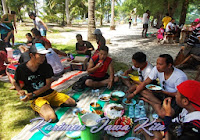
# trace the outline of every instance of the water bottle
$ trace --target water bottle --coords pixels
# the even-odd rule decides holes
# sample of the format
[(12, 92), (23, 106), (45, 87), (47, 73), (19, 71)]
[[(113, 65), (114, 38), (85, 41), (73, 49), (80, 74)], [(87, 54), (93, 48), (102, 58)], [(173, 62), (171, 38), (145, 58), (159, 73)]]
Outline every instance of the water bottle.
[(130, 118), (134, 118), (134, 107), (135, 106), (131, 105), (129, 107), (129, 116)]
[(143, 108), (144, 106), (144, 101), (143, 100), (139, 100), (139, 103), (138, 104), (140, 108)]
[(140, 109), (138, 104), (136, 104), (135, 107), (135, 118), (140, 118)]
[(140, 116), (141, 118), (146, 117), (146, 112), (144, 107), (142, 107), (140, 112)]
[(72, 54), (70, 54), (70, 55), (71, 60), (75, 59), (74, 58)]

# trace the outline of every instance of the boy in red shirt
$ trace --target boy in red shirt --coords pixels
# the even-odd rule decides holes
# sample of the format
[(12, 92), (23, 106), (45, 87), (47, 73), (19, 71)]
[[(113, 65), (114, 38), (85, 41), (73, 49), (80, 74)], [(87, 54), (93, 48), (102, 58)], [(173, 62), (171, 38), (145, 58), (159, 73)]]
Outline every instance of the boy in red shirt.
[[(85, 83), (88, 87), (96, 88), (108, 85), (108, 88), (111, 88), (113, 84), (114, 80), (114, 70), (112, 62), (112, 60), (109, 56), (108, 58), (108, 52), (109, 50), (107, 46), (104, 46), (100, 47), (98, 55), (93, 56), (90, 60), (89, 63), (87, 71), (89, 74), (89, 75)], [(110, 76), (107, 74), (107, 70), (109, 70)]]

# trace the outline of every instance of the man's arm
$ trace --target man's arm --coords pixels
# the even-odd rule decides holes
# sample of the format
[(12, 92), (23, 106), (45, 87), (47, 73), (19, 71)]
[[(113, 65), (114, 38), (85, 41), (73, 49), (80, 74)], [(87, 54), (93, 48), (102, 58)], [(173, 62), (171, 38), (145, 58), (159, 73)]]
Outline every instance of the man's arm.
[(109, 64), (109, 68), (110, 78), (109, 76), (110, 82), (109, 81), (108, 86), (109, 90), (112, 86), (114, 81), (114, 70), (112, 62)]
[(146, 88), (144, 87), (152, 82), (152, 80), (148, 77), (146, 80), (137, 86), (135, 91), (128, 96), (129, 99), (133, 98), (134, 96)]
[(87, 70), (88, 73), (93, 73), (94, 72), (103, 65), (103, 63), (99, 63), (95, 66), (94, 67), (94, 63), (92, 59), (90, 59), (89, 64)]
[(5, 21), (6, 17), (7, 19), (7, 14), (6, 14), (4, 15), (3, 16), (1, 20), (2, 23), (10, 23), (11, 22), (8, 17), (8, 21)]
[(17, 34), (16, 22), (16, 14), (14, 17), (14, 23), (13, 23), (15, 31)]
[(34, 91), (35, 92), (29, 93), (27, 93), (25, 98), (22, 99), (22, 101), (27, 101), (31, 99), (32, 99), (33, 95), (33, 93), (37, 96), (43, 93), (51, 88), (51, 84), (53, 80), (52, 78), (48, 78), (47, 80), (46, 78), (46, 85), (39, 89)]
[(129, 69), (125, 71), (123, 75), (127, 76), (129, 74), (133, 72), (133, 70), (134, 69), (130, 68)]
[(94, 50), (94, 46), (89, 42), (88, 43), (88, 49), (89, 51), (93, 51)]
[(161, 91), (162, 93), (172, 97), (175, 97), (176, 93), (177, 92), (173, 92)]
[(39, 22), (45, 27), (48, 32), (48, 28), (46, 24), (41, 20)]

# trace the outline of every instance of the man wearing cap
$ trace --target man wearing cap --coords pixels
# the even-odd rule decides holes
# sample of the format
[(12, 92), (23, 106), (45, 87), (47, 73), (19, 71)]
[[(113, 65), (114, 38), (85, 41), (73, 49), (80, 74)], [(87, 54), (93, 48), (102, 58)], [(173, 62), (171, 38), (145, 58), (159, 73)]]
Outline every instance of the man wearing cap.
[(199, 140), (200, 138), (200, 82), (199, 82), (192, 80), (188, 80), (184, 82), (177, 86), (177, 92), (176, 97), (175, 95), (177, 105), (178, 105), (184, 109), (182, 111), (177, 118), (172, 119), (171, 114), (172, 110), (171, 109), (171, 98), (166, 98), (163, 103), (163, 109), (164, 107), (166, 113), (164, 121), (165, 123), (166, 131), (168, 131), (172, 136), (172, 138), (176, 138), (179, 140), (189, 140), (187, 139), (195, 140)]
[(94, 34), (96, 37), (96, 41), (98, 45), (98, 47), (94, 54), (95, 55), (97, 55), (99, 52), (100, 47), (105, 46), (106, 45), (106, 41), (104, 37), (103, 38), (102, 33), (100, 29), (95, 29)]
[[(156, 66), (153, 68), (148, 76), (148, 78), (139, 85), (137, 86), (135, 91), (128, 96), (128, 100), (129, 99), (133, 98), (136, 94), (140, 93), (143, 97), (141, 99), (150, 104), (158, 115), (162, 118), (164, 118), (165, 114), (165, 110), (163, 109), (162, 104), (163, 100), (168, 97), (172, 97), (173, 98), (172, 103), (172, 114), (170, 115), (176, 115), (181, 111), (179, 107), (176, 105), (175, 101), (175, 97), (177, 90), (177, 85), (187, 80), (187, 77), (184, 72), (178, 69), (173, 66), (173, 58), (168, 54), (162, 54), (158, 57)], [(152, 81), (157, 79), (158, 78), (161, 85), (162, 89), (158, 91), (154, 90), (149, 90), (145, 88), (146, 86), (147, 85), (151, 83)]]
[[(27, 62), (19, 65), (16, 70), (14, 83), (15, 87), (18, 92), (18, 95), (22, 96), (22, 101), (26, 101), (30, 100), (31, 104), (31, 108), (35, 111), (39, 113), (39, 115), (45, 119), (46, 121), (50, 120), (55, 121), (57, 117), (54, 111), (51, 106), (75, 106), (76, 104), (75, 100), (68, 96), (68, 95), (61, 93), (59, 93), (51, 88), (52, 78), (53, 74), (53, 70), (49, 63), (43, 63), (45, 60), (45, 55), (50, 52), (48, 51), (50, 50), (46, 50), (44, 46), (40, 43), (36, 43), (30, 47), (30, 60)], [(28, 91), (27, 92), (26, 94), (24, 90)]]

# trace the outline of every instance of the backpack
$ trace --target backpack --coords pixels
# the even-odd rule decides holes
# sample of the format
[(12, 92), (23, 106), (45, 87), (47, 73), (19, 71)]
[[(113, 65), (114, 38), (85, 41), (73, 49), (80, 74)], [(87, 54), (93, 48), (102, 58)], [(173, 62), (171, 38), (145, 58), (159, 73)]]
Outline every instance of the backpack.
[(79, 92), (84, 90), (86, 88), (85, 81), (86, 81), (88, 76), (87, 75), (82, 77), (81, 77), (78, 81), (73, 84), (72, 89), (76, 91), (80, 91)]

